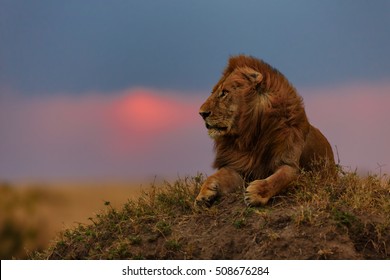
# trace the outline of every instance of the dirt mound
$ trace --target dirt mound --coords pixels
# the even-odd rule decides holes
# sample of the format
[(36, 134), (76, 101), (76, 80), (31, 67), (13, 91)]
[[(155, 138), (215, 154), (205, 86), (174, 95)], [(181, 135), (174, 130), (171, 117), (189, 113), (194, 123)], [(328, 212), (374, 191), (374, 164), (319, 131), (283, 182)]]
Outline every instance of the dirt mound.
[(378, 176), (360, 177), (354, 173), (347, 173), (335, 179), (319, 174), (308, 173), (303, 175), (288, 192), (273, 199), (267, 206), (258, 208), (248, 208), (244, 205), (242, 190), (220, 199), (215, 205), (208, 209), (195, 209), (192, 204), (203, 180), (202, 176), (177, 181), (172, 184), (166, 183), (161, 186), (154, 186), (137, 201), (129, 201), (119, 210), (112, 208), (107, 202), (107, 211), (91, 219), (93, 225), (80, 225), (76, 228), (63, 232), (50, 249), (42, 253), (35, 253), (31, 258), (44, 259), (390, 259), (390, 182)]

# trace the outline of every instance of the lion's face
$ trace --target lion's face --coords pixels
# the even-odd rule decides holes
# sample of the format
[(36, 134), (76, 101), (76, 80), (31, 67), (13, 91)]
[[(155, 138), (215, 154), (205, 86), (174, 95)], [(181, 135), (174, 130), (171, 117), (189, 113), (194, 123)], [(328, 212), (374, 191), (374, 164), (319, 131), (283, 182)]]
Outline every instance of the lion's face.
[(214, 90), (206, 101), (201, 107), (199, 113), (203, 118), (210, 137), (214, 138), (228, 134), (234, 131), (239, 114), (239, 110), (240, 96), (236, 89), (221, 84), (218, 88)]
[(238, 133), (238, 126), (243, 102), (248, 91), (255, 90), (256, 85), (260, 83), (262, 79), (262, 75), (251, 68), (246, 67), (236, 69), (226, 77), (222, 77), (221, 79), (214, 88), (213, 91), (209, 97), (200, 108), (199, 113), (203, 118), (210, 137), (215, 138), (227, 135), (234, 135)]

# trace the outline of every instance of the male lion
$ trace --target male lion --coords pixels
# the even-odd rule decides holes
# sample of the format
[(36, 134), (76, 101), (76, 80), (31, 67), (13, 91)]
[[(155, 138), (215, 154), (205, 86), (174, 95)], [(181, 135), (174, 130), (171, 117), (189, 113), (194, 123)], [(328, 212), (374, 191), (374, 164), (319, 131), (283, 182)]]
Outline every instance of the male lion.
[(245, 194), (245, 201), (248, 206), (265, 205), (269, 199), (284, 190), (299, 174), (300, 168), (311, 171), (316, 163), (334, 165), (334, 159), (332, 149), (328, 141), (320, 131), (309, 123), (304, 108), (303, 102), (296, 90), (280, 72), (263, 61), (250, 56), (238, 55), (230, 58), (228, 65), (224, 71), (222, 77), (214, 87), (210, 96), (201, 107), (199, 112), (205, 122), (208, 133), (214, 140), (216, 156), (213, 167), (218, 169), (215, 173), (206, 179), (195, 202), (197, 204), (210, 206), (217, 196), (232, 191), (248, 182)]

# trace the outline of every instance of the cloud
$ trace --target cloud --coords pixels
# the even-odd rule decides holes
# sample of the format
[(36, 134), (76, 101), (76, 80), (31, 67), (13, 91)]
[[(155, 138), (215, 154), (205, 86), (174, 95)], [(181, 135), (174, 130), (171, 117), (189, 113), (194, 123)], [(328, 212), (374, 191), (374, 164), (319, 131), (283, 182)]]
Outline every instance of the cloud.
[[(0, 104), (0, 133), (2, 137), (0, 144), (0, 177), (7, 178), (32, 177), (44, 178), (49, 177), (138, 177), (157, 174), (167, 175), (188, 174), (209, 170), (210, 162), (201, 162), (208, 160), (212, 145), (197, 113), (201, 100), (197, 97), (183, 97), (180, 93), (137, 88), (110, 94), (88, 94), (81, 96), (26, 97), (4, 98)], [(205, 156), (201, 157), (202, 152)]]

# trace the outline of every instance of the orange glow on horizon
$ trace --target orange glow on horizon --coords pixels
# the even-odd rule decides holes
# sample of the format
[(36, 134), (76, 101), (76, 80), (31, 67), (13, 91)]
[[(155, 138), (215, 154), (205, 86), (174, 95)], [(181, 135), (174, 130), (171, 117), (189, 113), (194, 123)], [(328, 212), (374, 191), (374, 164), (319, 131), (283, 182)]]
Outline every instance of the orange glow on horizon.
[(192, 122), (197, 120), (197, 110), (198, 104), (188, 102), (181, 102), (173, 97), (167, 96), (168, 97), (159, 96), (148, 90), (136, 90), (122, 97), (115, 106), (115, 114), (119, 123), (129, 129), (142, 133), (157, 133), (169, 129), (174, 129), (181, 125), (185, 125), (186, 122)]

